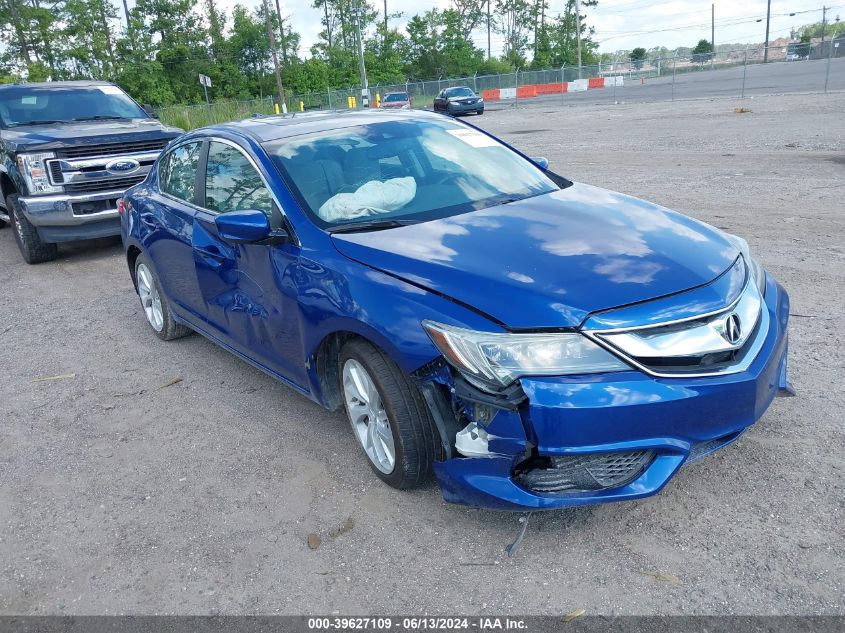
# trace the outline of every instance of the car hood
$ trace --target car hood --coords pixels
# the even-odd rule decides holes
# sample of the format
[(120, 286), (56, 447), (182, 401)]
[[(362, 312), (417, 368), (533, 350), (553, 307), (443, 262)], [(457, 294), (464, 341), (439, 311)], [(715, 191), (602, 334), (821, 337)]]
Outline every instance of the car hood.
[(177, 128), (166, 126), (154, 119), (136, 119), (121, 121), (89, 121), (76, 123), (13, 127), (2, 130), (3, 141), (12, 146), (18, 151), (35, 149), (46, 151), (70, 146), (93, 145), (150, 140), (178, 136), (182, 132)]
[(708, 283), (730, 267), (739, 252), (717, 229), (654, 204), (621, 194), (578, 183), (565, 189), (548, 194), (447, 218), (382, 231), (332, 235), (337, 249), (350, 258), (471, 306), (512, 330), (579, 326), (590, 313), (665, 296)]

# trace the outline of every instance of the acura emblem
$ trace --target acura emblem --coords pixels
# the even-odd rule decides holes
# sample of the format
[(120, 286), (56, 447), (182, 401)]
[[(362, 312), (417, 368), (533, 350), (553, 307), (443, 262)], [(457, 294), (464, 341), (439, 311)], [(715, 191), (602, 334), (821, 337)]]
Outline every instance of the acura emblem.
[(105, 170), (110, 173), (117, 174), (127, 174), (135, 172), (141, 167), (137, 160), (125, 158), (109, 161), (105, 166)]
[(723, 335), (729, 343), (734, 344), (738, 343), (741, 337), (741, 323), (737, 313), (732, 313), (725, 319)]

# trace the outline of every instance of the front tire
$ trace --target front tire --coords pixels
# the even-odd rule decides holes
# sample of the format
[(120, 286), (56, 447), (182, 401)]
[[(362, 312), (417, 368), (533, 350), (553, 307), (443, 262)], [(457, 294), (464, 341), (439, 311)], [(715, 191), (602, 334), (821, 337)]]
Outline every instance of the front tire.
[(12, 223), (17, 244), (25, 262), (31, 265), (55, 260), (58, 255), (57, 244), (44, 242), (40, 237), (35, 226), (27, 219), (20, 207), (17, 194), (11, 194), (6, 199), (6, 209)]
[(148, 258), (143, 253), (137, 257), (135, 268), (135, 281), (141, 303), (147, 322), (158, 337), (163, 340), (168, 341), (183, 337), (191, 333), (190, 329), (174, 320), (167, 298), (162, 291), (157, 277)]
[(390, 486), (400, 489), (417, 487), (430, 479), (433, 471), (433, 461), (442, 458), (442, 448), (437, 430), (425, 401), (416, 387), (384, 353), (365, 341), (353, 340), (344, 345), (339, 356), (340, 370), (340, 387), (346, 411), (355, 436), (365, 453), (375, 474)]

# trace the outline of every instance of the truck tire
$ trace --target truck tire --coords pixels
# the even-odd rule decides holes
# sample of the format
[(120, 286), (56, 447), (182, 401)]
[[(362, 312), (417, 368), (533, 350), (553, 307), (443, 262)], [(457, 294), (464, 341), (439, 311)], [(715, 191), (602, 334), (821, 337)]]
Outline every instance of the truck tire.
[(14, 228), (15, 238), (24, 260), (27, 264), (36, 264), (55, 260), (58, 255), (57, 244), (44, 242), (38, 234), (37, 230), (29, 221), (20, 209), (17, 193), (6, 197), (6, 207)]

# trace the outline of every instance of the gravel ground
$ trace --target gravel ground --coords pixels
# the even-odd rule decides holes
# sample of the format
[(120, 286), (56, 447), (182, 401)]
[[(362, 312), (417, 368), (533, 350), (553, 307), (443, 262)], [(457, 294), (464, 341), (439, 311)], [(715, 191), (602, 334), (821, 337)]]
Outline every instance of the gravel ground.
[[(113, 239), (64, 248), (59, 262), (33, 267), (23, 265), (9, 229), (0, 232), (0, 413), (0, 614), (507, 612), (550, 615), (582, 608), (592, 614), (845, 614), (845, 539), (843, 535), (843, 395), (845, 303), (845, 94), (591, 107), (532, 106), (471, 119), (533, 155), (546, 155), (555, 169), (575, 179), (648, 198), (746, 237), (765, 265), (792, 295), (791, 372), (799, 397), (776, 400), (766, 415), (739, 442), (679, 474), (660, 495), (640, 501), (534, 515), (518, 555), (509, 560), (502, 550), (517, 534), (517, 516), (447, 505), (434, 484), (410, 493), (388, 489), (371, 474), (341, 415), (328, 413), (198, 336), (163, 344), (147, 330), (118, 245)], [(312, 551), (306, 543), (309, 533), (320, 534), (321, 544)], [(753, 111), (736, 115), (739, 104)]]

